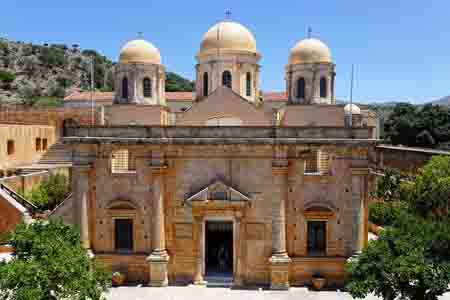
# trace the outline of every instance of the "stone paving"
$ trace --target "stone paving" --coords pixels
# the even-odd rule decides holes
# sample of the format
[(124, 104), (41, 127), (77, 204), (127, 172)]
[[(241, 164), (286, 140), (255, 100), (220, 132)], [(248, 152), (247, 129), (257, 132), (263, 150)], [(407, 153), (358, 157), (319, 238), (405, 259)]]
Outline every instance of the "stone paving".
[[(135, 287), (120, 287), (111, 289), (107, 296), (107, 300), (144, 300), (148, 299), (157, 300), (200, 300), (204, 299), (213, 300), (276, 300), (313, 300), (317, 299), (326, 300), (349, 300), (353, 299), (349, 294), (337, 291), (324, 291), (322, 292), (312, 291), (306, 288), (292, 288), (288, 291), (274, 291), (263, 289), (242, 289), (238, 290), (234, 289), (219, 287), (199, 287), (195, 286), (179, 287), (172, 286), (165, 288)], [(377, 297), (369, 296), (366, 300), (377, 300)]]

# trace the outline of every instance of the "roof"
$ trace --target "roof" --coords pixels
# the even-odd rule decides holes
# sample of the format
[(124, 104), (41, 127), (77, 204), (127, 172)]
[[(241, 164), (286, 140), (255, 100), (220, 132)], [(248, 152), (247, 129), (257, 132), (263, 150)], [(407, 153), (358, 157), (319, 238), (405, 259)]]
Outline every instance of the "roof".
[(420, 152), (429, 154), (444, 155), (450, 155), (449, 151), (440, 150), (436, 149), (424, 148), (414, 147), (400, 146), (396, 146), (384, 144), (380, 145), (378, 145), (377, 148), (387, 149), (394, 150), (405, 151)]
[[(167, 101), (180, 102), (193, 102), (195, 99), (195, 92), (166, 92), (166, 97)], [(91, 101), (91, 93), (89, 92), (76, 91), (65, 97), (63, 101), (70, 101), (74, 102), (81, 101)], [(264, 100), (268, 101), (277, 102), (287, 102), (287, 94), (284, 92), (268, 92), (263, 94)], [(94, 101), (99, 102), (112, 103), (114, 98), (114, 92), (94, 92), (93, 97)]]

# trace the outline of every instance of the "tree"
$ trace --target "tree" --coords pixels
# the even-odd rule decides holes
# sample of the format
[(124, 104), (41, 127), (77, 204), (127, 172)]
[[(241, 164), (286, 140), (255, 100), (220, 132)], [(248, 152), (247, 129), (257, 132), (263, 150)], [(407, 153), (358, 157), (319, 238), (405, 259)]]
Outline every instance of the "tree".
[(398, 201), (400, 200), (401, 183), (402, 177), (401, 173), (396, 169), (389, 168), (385, 170), (384, 175), (377, 178), (376, 190), (374, 192), (374, 196), (379, 199), (387, 202)]
[(15, 251), (15, 256), (10, 262), (0, 264), (0, 300), (47, 300), (66, 299), (83, 300), (90, 299), (94, 300), (103, 299), (102, 294), (109, 288), (110, 277), (102, 267), (91, 262), (86, 250), (81, 247), (79, 232), (69, 225), (65, 225), (60, 221), (37, 221), (30, 224), (19, 224), (9, 240)]
[(363, 298), (372, 293), (387, 300), (399, 299), (424, 300), (437, 300), (439, 296), (449, 291), (450, 277), (450, 259), (448, 253), (450, 253), (450, 222), (431, 222), (412, 216), (403, 215), (394, 226), (388, 228), (382, 232), (378, 240), (370, 241), (368, 246), (358, 257), (350, 259), (346, 266), (348, 275), (347, 282), (347, 290), (354, 298)]
[(63, 201), (64, 201), (70, 191), (70, 185), (67, 176), (59, 174), (51, 175), (49, 177), (42, 181), (40, 185), (32, 189), (29, 193), (25, 193), (25, 198), (29, 199), (29, 200), (39, 208), (43, 210), (52, 210), (57, 206)]
[(16, 75), (14, 73), (4, 70), (0, 70), (0, 81), (4, 82), (5, 83), (11, 83), (16, 79)]
[(18, 92), (20, 99), (20, 103), (25, 106), (31, 107), (32, 106), (38, 101), (38, 97), (40, 96), (40, 89), (29, 84), (25, 84), (19, 88)]
[(167, 72), (166, 75), (165, 88), (166, 92), (191, 92), (193, 91), (195, 87), (194, 83), (176, 74), (171, 72)]
[(424, 217), (445, 218), (449, 216), (450, 198), (450, 156), (434, 156), (420, 171), (415, 180), (411, 182), (402, 184), (402, 193), (413, 209), (417, 214)]

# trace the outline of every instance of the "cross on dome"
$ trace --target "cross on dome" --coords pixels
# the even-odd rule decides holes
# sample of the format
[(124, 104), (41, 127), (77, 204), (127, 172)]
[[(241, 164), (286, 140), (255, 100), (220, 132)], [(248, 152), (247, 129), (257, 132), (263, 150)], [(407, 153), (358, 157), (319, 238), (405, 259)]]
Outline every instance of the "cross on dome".
[(309, 25), (307, 35), (308, 39), (311, 39), (312, 37), (312, 27), (310, 26)]
[(225, 12), (225, 20), (231, 20), (232, 12), (230, 9), (227, 9)]

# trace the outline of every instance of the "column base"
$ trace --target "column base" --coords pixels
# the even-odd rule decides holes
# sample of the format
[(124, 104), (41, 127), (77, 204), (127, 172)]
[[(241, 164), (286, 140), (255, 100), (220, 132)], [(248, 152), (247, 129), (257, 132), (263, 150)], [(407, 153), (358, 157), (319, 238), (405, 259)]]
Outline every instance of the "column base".
[(269, 259), (270, 267), (270, 288), (273, 290), (289, 290), (289, 264), (291, 260), (287, 254), (281, 254), (277, 255), (275, 254)]
[(156, 287), (164, 287), (168, 286), (168, 263), (170, 258), (168, 254), (164, 251), (154, 251), (151, 255), (147, 257), (146, 261), (148, 262), (149, 266), (149, 276), (150, 274), (149, 286)]

